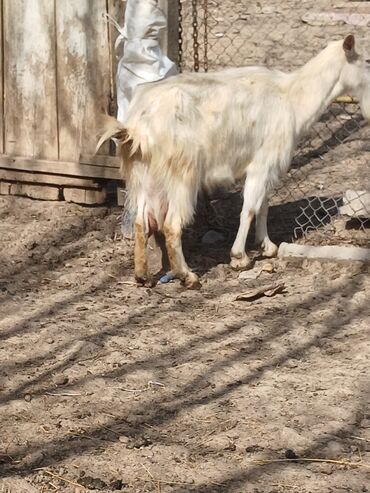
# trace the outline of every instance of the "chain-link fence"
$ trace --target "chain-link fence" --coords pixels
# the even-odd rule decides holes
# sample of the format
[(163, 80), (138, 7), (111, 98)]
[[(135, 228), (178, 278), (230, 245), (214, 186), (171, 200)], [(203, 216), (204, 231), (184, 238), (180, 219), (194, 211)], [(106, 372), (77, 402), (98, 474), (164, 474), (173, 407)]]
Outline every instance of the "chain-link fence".
[[(303, 64), (325, 47), (328, 41), (342, 38), (349, 33), (354, 33), (363, 50), (367, 48), (370, 58), (370, 38), (367, 34), (370, 26), (370, 2), (305, 0), (181, 0), (179, 12), (180, 24), (180, 64), (183, 71), (196, 71), (219, 70), (225, 67), (248, 65), (263, 65), (284, 70), (291, 70)], [(282, 229), (296, 239), (315, 243), (338, 244), (348, 243), (362, 245), (369, 245), (370, 189), (368, 129), (362, 119), (358, 104), (349, 98), (344, 102), (334, 102), (301, 144), (294, 158), (290, 174), (271, 198), (273, 220)]]

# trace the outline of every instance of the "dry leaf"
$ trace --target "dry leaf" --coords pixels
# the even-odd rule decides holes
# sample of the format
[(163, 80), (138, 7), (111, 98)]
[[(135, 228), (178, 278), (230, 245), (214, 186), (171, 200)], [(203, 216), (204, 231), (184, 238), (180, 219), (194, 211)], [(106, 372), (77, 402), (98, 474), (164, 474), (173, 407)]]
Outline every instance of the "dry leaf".
[(278, 284), (270, 285), (259, 288), (251, 289), (242, 293), (237, 296), (235, 300), (240, 301), (253, 301), (260, 298), (264, 296), (271, 297), (278, 293), (282, 293), (285, 289), (285, 285), (283, 282)]
[(265, 263), (261, 268), (261, 272), (264, 271), (269, 273), (273, 273), (275, 269), (274, 268), (273, 264), (269, 262), (270, 263)]

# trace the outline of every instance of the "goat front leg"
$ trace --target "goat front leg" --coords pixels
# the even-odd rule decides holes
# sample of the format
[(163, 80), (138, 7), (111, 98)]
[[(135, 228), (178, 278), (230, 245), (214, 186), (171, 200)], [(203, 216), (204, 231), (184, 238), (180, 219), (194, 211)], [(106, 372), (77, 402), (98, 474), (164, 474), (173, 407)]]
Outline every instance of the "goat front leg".
[(188, 289), (198, 289), (201, 285), (198, 276), (190, 270), (186, 262), (183, 254), (181, 237), (182, 233), (181, 227), (177, 224), (165, 222), (163, 230), (165, 237), (168, 256), (171, 267), (171, 271), (173, 275), (179, 278)]
[(237, 235), (231, 250), (231, 259), (230, 266), (234, 269), (245, 269), (250, 263), (250, 259), (246, 253), (245, 248), (246, 241), (251, 224), (254, 217), (254, 213), (249, 209), (249, 207), (244, 200), (242, 212), (240, 218), (240, 223)]
[(268, 233), (267, 223), (268, 209), (268, 200), (269, 199), (265, 198), (257, 215), (256, 216), (256, 241), (257, 245), (261, 245), (262, 249), (262, 255), (266, 257), (273, 257), (277, 255), (278, 250), (277, 245), (270, 240)]
[(243, 193), (243, 205), (240, 217), (240, 223), (237, 235), (231, 250), (231, 259), (230, 266), (235, 269), (243, 269), (247, 268), (251, 261), (246, 253), (245, 248), (247, 238), (251, 224), (255, 215), (258, 215), (266, 196), (267, 188), (267, 174), (262, 172), (264, 169), (260, 162), (254, 162), (249, 165)]

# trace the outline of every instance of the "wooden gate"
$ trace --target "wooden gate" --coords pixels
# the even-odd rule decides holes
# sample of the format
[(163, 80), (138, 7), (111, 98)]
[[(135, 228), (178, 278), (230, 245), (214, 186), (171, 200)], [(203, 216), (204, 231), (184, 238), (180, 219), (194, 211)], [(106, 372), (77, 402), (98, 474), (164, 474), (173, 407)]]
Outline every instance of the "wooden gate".
[(108, 13), (123, 23), (123, 0), (2, 0), (0, 4), (1, 10), (0, 42), (2, 47), (0, 57), (1, 76), (0, 81), (0, 193), (58, 200), (62, 198), (81, 203), (98, 203), (104, 201), (106, 180), (119, 180), (118, 159), (110, 155), (108, 143), (94, 156), (99, 116), (103, 111), (115, 114), (115, 56), (113, 47), (117, 32), (105, 21), (103, 14)]

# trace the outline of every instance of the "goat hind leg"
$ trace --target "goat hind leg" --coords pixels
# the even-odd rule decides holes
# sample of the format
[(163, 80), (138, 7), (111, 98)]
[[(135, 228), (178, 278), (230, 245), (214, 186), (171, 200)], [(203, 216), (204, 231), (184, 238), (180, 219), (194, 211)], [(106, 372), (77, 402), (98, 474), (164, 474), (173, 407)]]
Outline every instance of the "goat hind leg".
[(134, 255), (135, 273), (135, 277), (137, 284), (142, 286), (146, 286), (150, 285), (150, 282), (148, 274), (147, 249), (148, 235), (145, 230), (145, 225), (136, 221), (135, 226), (135, 240)]
[(198, 276), (190, 270), (186, 262), (183, 254), (181, 237), (182, 235), (182, 231), (180, 226), (169, 223), (165, 223), (163, 231), (165, 236), (167, 250), (172, 273), (181, 280), (187, 289), (198, 289), (200, 285)]

